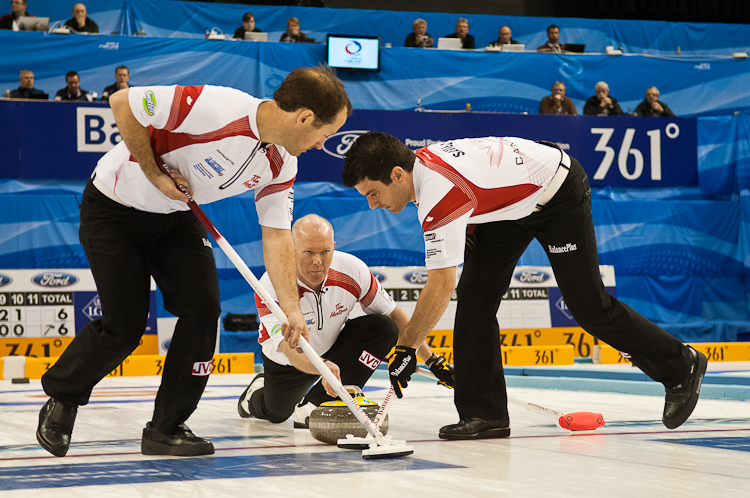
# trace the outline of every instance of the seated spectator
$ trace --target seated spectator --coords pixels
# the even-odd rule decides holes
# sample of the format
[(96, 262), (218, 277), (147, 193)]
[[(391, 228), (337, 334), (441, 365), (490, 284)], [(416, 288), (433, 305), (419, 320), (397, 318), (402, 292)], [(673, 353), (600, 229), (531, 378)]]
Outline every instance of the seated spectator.
[(563, 49), (563, 45), (559, 41), (560, 34), (560, 30), (558, 26), (554, 25), (550, 25), (547, 30), (548, 41), (544, 44), (538, 47), (537, 51), (541, 52), (556, 53), (562, 53)]
[(646, 90), (646, 98), (636, 107), (635, 114), (636, 116), (659, 117), (677, 117), (665, 103), (658, 101), (660, 94), (657, 88), (652, 86)]
[(521, 44), (516, 40), (511, 38), (512, 32), (509, 26), (505, 25), (500, 27), (498, 32), (499, 38), (488, 45), (491, 46), (501, 46), (507, 44)]
[(34, 73), (29, 70), (21, 70), (19, 73), (19, 79), (20, 87), (10, 92), (10, 98), (37, 99), (48, 100), (48, 94), (38, 89), (34, 88)]
[(129, 70), (126, 66), (122, 65), (117, 67), (115, 73), (116, 81), (113, 85), (106, 86), (102, 93), (102, 102), (108, 102), (110, 96), (120, 90), (130, 88), (129, 81)]
[(94, 99), (89, 92), (80, 88), (80, 78), (76, 71), (69, 71), (66, 75), (66, 87), (59, 90), (54, 98), (55, 101), (93, 101)]
[(315, 39), (307, 37), (304, 33), (300, 31), (300, 23), (297, 17), (292, 17), (287, 20), (287, 31), (283, 33), (280, 39), (281, 42), (303, 42), (314, 43)]
[[(463, 18), (459, 18), (456, 24), (456, 32), (445, 36), (445, 38), (457, 38), (461, 39), (461, 48), (466, 49), (475, 49), (475, 38), (469, 34), (469, 23), (467, 19)], [(425, 28), (426, 31), (426, 25)]]
[(28, 13), (26, 9), (27, 7), (27, 0), (11, 0), (11, 8), (12, 12), (1, 17), (0, 18), (0, 29), (18, 31), (19, 27), (17, 22), (18, 18), (23, 16), (36, 17), (33, 15)]
[(67, 27), (72, 31), (80, 33), (98, 33), (99, 31), (98, 25), (91, 19), (87, 17), (87, 10), (85, 5), (81, 3), (78, 3), (73, 6), (73, 10), (72, 12), (73, 18), (66, 21), (64, 26)]
[(595, 85), (595, 95), (589, 98), (586, 102), (583, 112), (584, 115), (597, 115), (601, 116), (614, 115), (623, 115), (623, 112), (615, 98), (609, 96), (609, 88), (607, 82), (601, 81)]
[(570, 98), (565, 96), (565, 84), (557, 80), (552, 87), (552, 94), (543, 98), (540, 102), (539, 113), (542, 114), (565, 115), (578, 115), (573, 102)]
[(427, 27), (427, 23), (424, 19), (418, 18), (412, 23), (413, 31), (406, 37), (404, 47), (412, 47), (429, 48), (433, 47), (434, 41), (432, 37), (426, 31)]
[(234, 39), (244, 39), (246, 32), (262, 32), (259, 28), (255, 27), (255, 18), (253, 14), (247, 11), (242, 18), (242, 26), (238, 28), (234, 33)]

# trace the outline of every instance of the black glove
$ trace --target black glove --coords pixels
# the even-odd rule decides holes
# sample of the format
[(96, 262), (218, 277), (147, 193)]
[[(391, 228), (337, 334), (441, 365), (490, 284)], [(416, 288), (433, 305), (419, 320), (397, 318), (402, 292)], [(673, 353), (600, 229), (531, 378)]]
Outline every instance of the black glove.
[(416, 349), (403, 346), (396, 346), (393, 353), (390, 357), (389, 365), (390, 381), (394, 389), (395, 394), (399, 398), (403, 398), (402, 389), (407, 386), (412, 374), (416, 371), (417, 363)]
[(453, 367), (449, 365), (444, 357), (434, 352), (431, 357), (426, 360), (425, 364), (438, 379), (437, 383), (451, 389), (453, 388)]

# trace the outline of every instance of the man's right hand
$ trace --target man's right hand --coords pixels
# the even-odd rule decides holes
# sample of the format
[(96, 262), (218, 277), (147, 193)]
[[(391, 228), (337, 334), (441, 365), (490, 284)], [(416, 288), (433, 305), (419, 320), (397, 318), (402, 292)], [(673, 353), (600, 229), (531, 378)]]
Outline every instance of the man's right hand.
[(304, 338), (309, 341), (309, 333), (308, 328), (301, 311), (296, 310), (287, 315), (287, 323), (282, 324), (282, 333), (292, 349), (298, 349), (300, 335)]
[(159, 167), (157, 174), (147, 175), (148, 180), (167, 197), (171, 199), (187, 203), (189, 198), (175, 185), (174, 181), (176, 181), (187, 188), (191, 196), (194, 194), (187, 181), (177, 170), (173, 169), (170, 170), (170, 175), (168, 176), (162, 172)]

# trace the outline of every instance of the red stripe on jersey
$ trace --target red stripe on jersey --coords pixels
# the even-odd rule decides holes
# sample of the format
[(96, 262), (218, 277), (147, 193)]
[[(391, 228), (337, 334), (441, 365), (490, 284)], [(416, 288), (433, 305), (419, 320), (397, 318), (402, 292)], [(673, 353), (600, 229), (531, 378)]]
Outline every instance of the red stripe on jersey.
[(357, 282), (350, 276), (346, 274), (329, 268), (329, 271), (324, 285), (329, 286), (335, 286), (343, 289), (352, 294), (355, 298), (359, 300), (361, 293), (361, 289)]
[(288, 181), (280, 184), (276, 184), (267, 186), (263, 188), (260, 192), (256, 194), (255, 201), (256, 203), (261, 199), (266, 196), (271, 194), (286, 190), (289, 188), (291, 188), (296, 178), (296, 177)]
[(183, 122), (192, 108), (192, 106), (200, 95), (204, 86), (183, 86), (177, 85), (175, 89), (170, 115), (164, 128), (166, 131), (171, 131), (179, 127)]
[[(531, 195), (542, 187), (529, 183), (503, 187), (485, 189), (477, 186), (469, 181), (451, 166), (441, 159), (423, 148), (416, 151), (415, 153), (425, 166), (446, 178), (457, 187), (468, 197), (474, 210), (473, 216), (484, 214), (499, 210), (517, 203)], [(453, 219), (460, 217), (458, 213), (454, 213)]]
[(428, 232), (443, 227), (471, 210), (473, 207), (472, 203), (467, 197), (459, 188), (454, 186), (431, 210), (424, 220), (422, 226), (423, 231)]
[(244, 136), (258, 140), (252, 131), (248, 117), (246, 116), (236, 120), (217, 130), (201, 134), (195, 135), (183, 133), (176, 133), (165, 130), (157, 129), (149, 126), (149, 133), (152, 146), (155, 152), (160, 155), (163, 155), (186, 146), (199, 143), (206, 143), (236, 136)]
[(269, 161), (269, 165), (272, 171), (273, 177), (274, 179), (277, 178), (280, 173), (283, 166), (283, 160), (275, 145), (270, 145), (266, 150), (266, 156)]
[(364, 298), (361, 299), (361, 304), (365, 307), (369, 307), (372, 302), (377, 294), (378, 290), (378, 283), (376, 278), (370, 273), (371, 280), (370, 278), (370, 287)]
[(259, 317), (263, 317), (272, 314), (271, 310), (265, 305), (257, 294), (255, 296), (256, 309), (257, 308), (259, 315)]

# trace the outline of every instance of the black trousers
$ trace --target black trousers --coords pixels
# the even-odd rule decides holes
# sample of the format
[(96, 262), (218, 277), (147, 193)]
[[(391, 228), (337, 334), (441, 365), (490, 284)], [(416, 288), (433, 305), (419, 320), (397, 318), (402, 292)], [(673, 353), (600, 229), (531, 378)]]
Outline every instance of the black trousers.
[(205, 230), (191, 211), (166, 214), (148, 213), (120, 205), (103, 195), (89, 181), (82, 197), (79, 237), (95, 280), (102, 307), (102, 318), (88, 323), (70, 344), (55, 364), (41, 377), (44, 391), (51, 397), (81, 405), (87, 404), (94, 386), (120, 363), (137, 347), (145, 329), (149, 311), (150, 277), (154, 277), (163, 295), (165, 308), (171, 313), (179, 317), (165, 362), (161, 384), (156, 399), (152, 423), (160, 432), (171, 433), (193, 413), (204, 390), (208, 376), (193, 375), (193, 363), (211, 361), (214, 352), (220, 305), (217, 273), (212, 250)]
[[(332, 346), (322, 357), (338, 365), (340, 369), (342, 384), (363, 387), (374, 371), (359, 360), (364, 352), (382, 360), (396, 343), (398, 336), (398, 329), (394, 321), (385, 315), (369, 315), (349, 320)], [(304, 398), (318, 407), (323, 402), (335, 400), (324, 391), (319, 375), (313, 375), (302, 372), (291, 366), (278, 364), (263, 355), (264, 365), (264, 387), (254, 392), (250, 401), (250, 413), (256, 418), (268, 420), (273, 423), (285, 422), (293, 414), (295, 406)]]
[[(461, 419), (473, 417), (496, 419), (507, 417), (507, 397), (496, 314), (503, 295), (508, 291), (513, 271), (520, 257), (534, 238), (540, 242), (548, 256), (566, 306), (581, 327), (592, 335), (615, 348), (632, 355), (632, 362), (650, 377), (668, 387), (674, 387), (687, 376), (690, 366), (690, 351), (681, 342), (624, 304), (608, 294), (600, 276), (597, 247), (591, 209), (590, 189), (586, 175), (579, 162), (572, 158), (570, 172), (555, 196), (542, 210), (517, 221), (503, 221), (477, 225), (474, 233), (477, 240), (474, 250), (466, 256), (463, 271), (457, 290), (458, 298), (454, 331), (454, 399)], [(567, 248), (565, 252), (554, 249)]]

